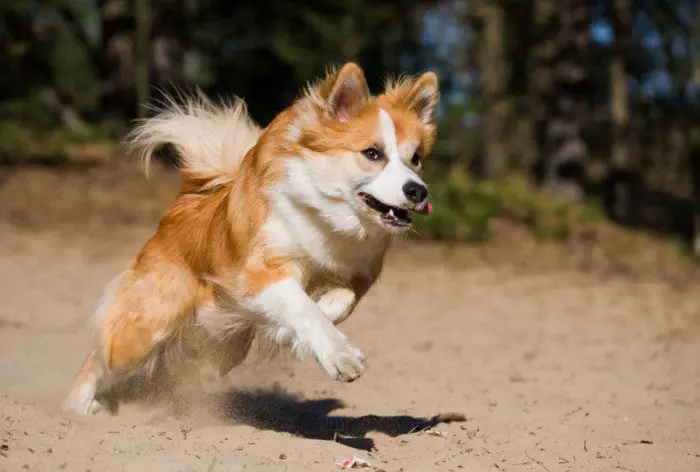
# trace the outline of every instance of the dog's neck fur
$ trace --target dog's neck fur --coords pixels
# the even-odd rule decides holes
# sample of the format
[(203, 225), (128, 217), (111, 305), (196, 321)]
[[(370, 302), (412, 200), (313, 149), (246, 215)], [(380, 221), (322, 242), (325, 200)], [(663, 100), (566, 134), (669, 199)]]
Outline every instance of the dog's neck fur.
[[(310, 278), (317, 271), (327, 272), (335, 278), (347, 281), (358, 275), (370, 277), (372, 263), (378, 258), (382, 258), (389, 246), (391, 235), (377, 224), (362, 217), (352, 206), (345, 195), (334, 198), (319, 191), (311, 168), (306, 161), (319, 157), (298, 155), (289, 132), (308, 109), (308, 104), (303, 101), (279, 114), (263, 132), (255, 146), (248, 152), (241, 164), (242, 168), (249, 167), (249, 172), (244, 173), (259, 181), (274, 182), (264, 192), (254, 196), (261, 201), (255, 204), (265, 208), (265, 220), (255, 240), (262, 238), (266, 241), (268, 250), (278, 255), (294, 260)], [(236, 201), (244, 191), (239, 187), (247, 185), (245, 179), (233, 181), (229, 198), (229, 207), (234, 208), (241, 203)]]

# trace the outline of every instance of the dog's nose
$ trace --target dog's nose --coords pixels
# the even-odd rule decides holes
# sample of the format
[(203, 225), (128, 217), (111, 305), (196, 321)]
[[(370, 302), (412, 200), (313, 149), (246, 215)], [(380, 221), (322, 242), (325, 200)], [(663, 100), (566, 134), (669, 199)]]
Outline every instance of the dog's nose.
[(415, 181), (408, 181), (402, 188), (404, 193), (408, 200), (414, 203), (421, 203), (427, 198), (428, 194), (428, 190), (426, 186), (422, 184)]

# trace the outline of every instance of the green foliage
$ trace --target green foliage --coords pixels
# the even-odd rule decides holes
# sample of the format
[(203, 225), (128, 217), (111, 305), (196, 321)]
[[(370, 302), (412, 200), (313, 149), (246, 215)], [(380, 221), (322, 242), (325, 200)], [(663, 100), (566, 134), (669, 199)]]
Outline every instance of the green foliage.
[(415, 217), (416, 228), (421, 237), (443, 240), (478, 242), (487, 241), (493, 234), (493, 222), (500, 219), (519, 224), (531, 231), (535, 237), (546, 240), (569, 241), (577, 230), (587, 225), (602, 222), (605, 218), (603, 212), (597, 204), (576, 205), (570, 202), (529, 190), (523, 179), (513, 177), (499, 183), (479, 181), (473, 179), (460, 170), (441, 175), (436, 173), (428, 174), (424, 177), (429, 184), (434, 211), (429, 217)]
[(602, 205), (596, 201), (587, 201), (581, 206), (577, 215), (576, 222), (580, 225), (591, 224), (598, 223), (607, 219)]
[(493, 184), (482, 184), (471, 180), (463, 172), (452, 172), (441, 178), (436, 175), (426, 175), (425, 178), (430, 188), (433, 207), (433, 213), (428, 217), (415, 217), (416, 230), (424, 237), (447, 240), (461, 240), (475, 242), (487, 240), (491, 235), (490, 220), (501, 215), (501, 201), (498, 195), (492, 190)]
[(41, 133), (23, 126), (18, 123), (13, 121), (0, 123), (0, 165), (4, 165), (30, 162), (46, 164), (60, 164), (65, 162), (67, 158), (62, 148), (52, 141), (42, 139)]
[(50, 56), (50, 64), (55, 82), (54, 84), (67, 99), (79, 109), (88, 112), (95, 112), (99, 104), (99, 89), (100, 85), (96, 70), (88, 51), (72, 37), (66, 36), (60, 38), (52, 48)]
[[(34, 90), (26, 97), (0, 102), (0, 121), (5, 122), (12, 121), (16, 121), (18, 128), (22, 126), (36, 130), (41, 130), (46, 131), (56, 127), (56, 121), (50, 109), (42, 99), (39, 90)], [(8, 126), (8, 123), (3, 123), (4, 128)]]
[(500, 212), (500, 202), (490, 190), (488, 185), (479, 185), (472, 182), (463, 174), (454, 172), (443, 179), (433, 177), (428, 179), (434, 211), (428, 218), (417, 218), (416, 225), (419, 232), (423, 235), (440, 239), (452, 239), (476, 242), (486, 240), (491, 235), (490, 220)]
[(32, 164), (53, 165), (67, 164), (71, 159), (71, 151), (76, 146), (91, 144), (99, 142), (111, 142), (111, 135), (105, 127), (95, 126), (86, 127), (75, 130), (64, 128), (45, 130), (25, 126), (14, 120), (0, 121), (0, 165)]
[(0, 116), (0, 120), (17, 120), (24, 126), (37, 130), (46, 130), (59, 127), (65, 122), (57, 110), (63, 107), (69, 109), (78, 122), (83, 116), (97, 116), (99, 111), (100, 80), (93, 45), (86, 42), (85, 25), (86, 14), (92, 7), (90, 0), (57, 0), (50, 2), (37, 2), (33, 0), (13, 0), (0, 4)]

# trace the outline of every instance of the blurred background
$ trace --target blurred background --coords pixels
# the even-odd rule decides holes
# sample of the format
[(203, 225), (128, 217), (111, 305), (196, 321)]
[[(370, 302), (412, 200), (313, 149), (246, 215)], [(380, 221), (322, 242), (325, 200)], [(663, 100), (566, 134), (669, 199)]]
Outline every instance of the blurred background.
[(433, 69), (441, 77), (443, 98), (439, 112), (439, 138), (428, 172), (436, 207), (435, 216), (417, 222), (423, 237), (480, 241), (492, 236), (494, 220), (509, 220), (540, 238), (571, 239), (595, 223), (604, 221), (658, 235), (690, 254), (700, 254), (700, 241), (693, 243), (700, 216), (700, 122), (697, 107), (700, 78), (700, 8), (695, 0), (461, 0), (412, 1), (358, 0), (258, 1), (236, 0), (3, 0), (0, 10), (0, 161), (5, 183), (14, 170), (33, 166), (111, 169), (114, 143), (135, 118), (148, 114), (142, 104), (174, 88), (189, 90), (197, 86), (213, 97), (236, 95), (245, 98), (255, 119), (263, 125), (294, 99), (301, 87), (331, 64), (353, 59), (362, 64), (375, 93), (387, 75)]

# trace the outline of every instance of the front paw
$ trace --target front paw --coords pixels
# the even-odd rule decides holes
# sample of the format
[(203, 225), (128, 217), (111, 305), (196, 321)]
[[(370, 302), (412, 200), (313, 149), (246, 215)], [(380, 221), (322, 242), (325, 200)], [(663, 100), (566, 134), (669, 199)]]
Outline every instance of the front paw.
[(68, 413), (77, 414), (83, 416), (90, 416), (95, 415), (103, 411), (103, 405), (96, 400), (85, 400), (73, 398), (68, 398), (62, 405), (62, 410)]
[(83, 416), (89, 416), (97, 414), (103, 410), (104, 405), (95, 398), (95, 388), (94, 383), (86, 382), (73, 390), (63, 403), (62, 406), (63, 411), (76, 414)]
[(365, 356), (360, 350), (347, 343), (339, 343), (336, 348), (326, 354), (319, 356), (319, 361), (330, 377), (335, 380), (347, 382), (351, 382), (359, 378), (363, 373), (365, 366)]

